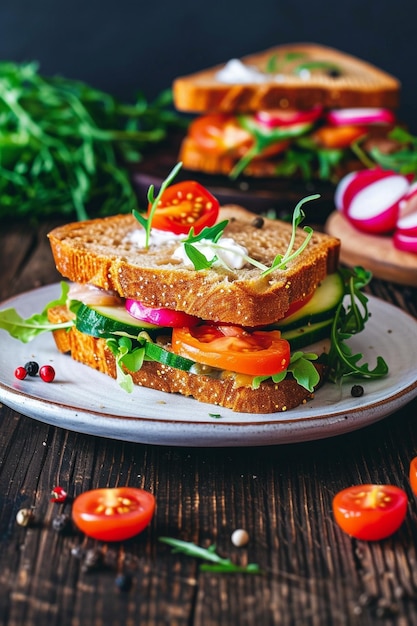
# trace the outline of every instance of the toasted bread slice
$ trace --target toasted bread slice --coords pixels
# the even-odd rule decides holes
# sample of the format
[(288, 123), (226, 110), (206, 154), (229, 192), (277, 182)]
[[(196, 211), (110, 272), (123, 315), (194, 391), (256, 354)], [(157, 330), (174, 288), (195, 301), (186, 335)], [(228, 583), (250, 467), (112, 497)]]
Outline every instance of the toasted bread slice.
[[(165, 307), (186, 312), (206, 320), (222, 321), (248, 326), (256, 326), (272, 323), (283, 317), (291, 304), (312, 292), (326, 275), (337, 269), (340, 249), (340, 240), (318, 232), (314, 234), (304, 251), (289, 263), (285, 269), (276, 270), (264, 277), (257, 267), (248, 265), (241, 269), (229, 271), (223, 268), (192, 269), (172, 257), (179, 242), (168, 243), (145, 250), (137, 247), (128, 236), (141, 226), (132, 215), (120, 215), (107, 218), (73, 223), (55, 229), (48, 234), (57, 269), (65, 277), (74, 282), (92, 284), (104, 289), (113, 290), (123, 297), (136, 299), (151, 307)], [(292, 226), (286, 222), (264, 219), (260, 228), (255, 215), (241, 207), (230, 206), (220, 209), (219, 221), (229, 220), (224, 234), (247, 248), (249, 256), (270, 267), (278, 254), (285, 254), (290, 243)], [(299, 227), (293, 249), (299, 248), (306, 238), (305, 232)]]
[[(277, 385), (270, 380), (263, 382), (258, 389), (252, 389), (248, 377), (225, 373), (223, 377), (218, 378), (186, 372), (154, 362), (145, 362), (139, 371), (131, 374), (133, 382), (137, 385), (168, 393), (178, 393), (186, 397), (190, 396), (199, 401), (224, 407), (243, 413), (272, 413), (290, 410), (314, 397), (314, 394), (302, 387), (290, 376)], [(104, 339), (99, 339), (83, 334), (74, 328), (54, 331), (54, 337), (57, 348), (63, 353), (67, 353), (75, 360), (116, 379), (116, 368), (115, 357), (108, 348)], [(65, 307), (59, 306), (48, 310), (48, 316), (51, 322), (57, 323), (67, 321), (72, 316)], [(320, 375), (320, 381), (316, 389), (324, 383), (327, 373), (324, 364), (315, 362), (315, 366)]]
[(242, 82), (221, 82), (218, 77), (219, 72), (225, 65), (220, 65), (176, 79), (173, 83), (174, 104), (178, 110), (186, 112), (201, 112), (216, 111), (233, 113), (238, 112), (252, 112), (271, 109), (305, 109), (320, 104), (326, 108), (357, 107), (379, 107), (396, 108), (399, 104), (400, 83), (396, 78), (369, 63), (335, 49), (312, 43), (295, 43), (274, 47), (259, 53), (246, 56), (241, 59), (244, 65), (263, 74), (251, 83), (249, 78)]

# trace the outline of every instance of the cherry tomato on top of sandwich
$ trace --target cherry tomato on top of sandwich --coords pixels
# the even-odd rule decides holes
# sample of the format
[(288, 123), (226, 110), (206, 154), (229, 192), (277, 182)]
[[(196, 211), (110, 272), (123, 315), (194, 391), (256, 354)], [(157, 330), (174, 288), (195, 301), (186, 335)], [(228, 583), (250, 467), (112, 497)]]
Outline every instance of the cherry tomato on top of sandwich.
[[(153, 215), (152, 226), (156, 229), (172, 232), (176, 234), (187, 234), (193, 228), (195, 234), (199, 234), (204, 227), (209, 227), (215, 224), (219, 211), (219, 202), (210, 192), (201, 185), (195, 181), (184, 181), (167, 187), (162, 196)], [(151, 203), (148, 208), (148, 216), (151, 209)]]
[(108, 488), (94, 489), (83, 493), (74, 500), (72, 511), (72, 517), (76, 526), (88, 536), (103, 541), (122, 541), (132, 537), (144, 530), (150, 522), (154, 514), (155, 508), (155, 497), (150, 493), (141, 489), (129, 487), (120, 487), (116, 488)]
[[(229, 155), (235, 158), (242, 158), (254, 144), (255, 140), (251, 133), (240, 125), (237, 118), (233, 115), (221, 114), (210, 114), (199, 117), (192, 121), (189, 127), (188, 134), (201, 149), (211, 154), (220, 155)], [(288, 140), (274, 141), (253, 158), (263, 158), (277, 154), (287, 149), (290, 143)]]
[(290, 347), (288, 342), (280, 337), (280, 331), (257, 331), (249, 332), (238, 326), (226, 325), (205, 324), (200, 326), (192, 327), (174, 328), (172, 338), (172, 346), (173, 352), (202, 364), (221, 369), (249, 375), (273, 375), (286, 369), (290, 360)]
[(347, 488), (337, 493), (333, 500), (333, 511), (336, 522), (347, 534), (358, 539), (369, 541), (384, 539), (398, 530), (404, 520), (407, 509), (407, 494), (401, 489), (392, 485), (363, 484)]

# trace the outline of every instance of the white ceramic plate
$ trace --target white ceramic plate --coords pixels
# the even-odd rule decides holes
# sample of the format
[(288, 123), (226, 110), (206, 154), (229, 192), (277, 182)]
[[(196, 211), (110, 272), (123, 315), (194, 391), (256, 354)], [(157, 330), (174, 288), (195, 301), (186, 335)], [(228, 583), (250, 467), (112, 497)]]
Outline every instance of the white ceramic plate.
[[(148, 444), (203, 447), (252, 446), (292, 443), (339, 435), (371, 424), (393, 413), (417, 396), (417, 370), (413, 346), (417, 346), (417, 323), (415, 319), (394, 306), (370, 296), (369, 305), (371, 317), (364, 332), (349, 342), (354, 353), (361, 352), (372, 367), (378, 354), (383, 356), (390, 366), (390, 373), (385, 379), (374, 381), (361, 381), (365, 391), (361, 398), (353, 398), (350, 393), (352, 381), (340, 385), (326, 384), (317, 392), (314, 400), (294, 410), (273, 414), (242, 414), (187, 398), (137, 387), (131, 395), (123, 391), (114, 380), (57, 352), (52, 336), (46, 333), (26, 345), (13, 339), (4, 331), (0, 329), (0, 400), (18, 412), (45, 423), (82, 433)], [(3, 303), (1, 308), (15, 307), (24, 318), (42, 310), (46, 304), (59, 296), (60, 286), (55, 284), (22, 294)], [(25, 364), (29, 360), (35, 360), (40, 364), (52, 364), (56, 371), (55, 382), (47, 384), (38, 377), (18, 381), (14, 376), (15, 367)]]

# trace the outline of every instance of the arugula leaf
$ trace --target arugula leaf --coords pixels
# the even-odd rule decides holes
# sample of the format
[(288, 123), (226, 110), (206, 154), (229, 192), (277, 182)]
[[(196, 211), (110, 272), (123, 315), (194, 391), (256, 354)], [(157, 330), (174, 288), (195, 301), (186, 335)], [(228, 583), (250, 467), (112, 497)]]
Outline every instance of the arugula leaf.
[(329, 380), (335, 382), (344, 377), (353, 376), (363, 378), (382, 378), (389, 372), (388, 366), (383, 357), (378, 356), (376, 366), (371, 370), (368, 363), (358, 363), (363, 357), (362, 353), (353, 354), (351, 349), (346, 342), (350, 338), (364, 329), (366, 323), (369, 318), (368, 304), (368, 298), (361, 290), (371, 281), (372, 273), (358, 266), (352, 269), (341, 269), (345, 285), (345, 293), (348, 300), (348, 304), (341, 302), (336, 311), (331, 329), (331, 346), (328, 356), (328, 364), (330, 369)]
[(174, 167), (162, 183), (159, 191), (156, 197), (154, 195), (154, 185), (150, 185), (147, 197), (151, 207), (149, 213), (149, 217), (146, 217), (135, 209), (132, 212), (135, 217), (144, 228), (146, 233), (145, 244), (145, 249), (149, 248), (149, 244), (152, 222), (158, 204), (165, 190), (176, 176), (182, 165), (181, 161), (174, 166)]
[(307, 389), (308, 391), (313, 392), (315, 387), (319, 383), (320, 377), (312, 362), (313, 361), (318, 359), (318, 355), (314, 353), (305, 353), (298, 351), (291, 355), (290, 362), (287, 369), (281, 372), (271, 376), (260, 376), (254, 377), (252, 384), (252, 389), (258, 389), (261, 383), (271, 378), (273, 382), (277, 384), (283, 381), (286, 377), (288, 373), (292, 374), (299, 385)]
[(60, 329), (69, 328), (73, 325), (73, 321), (58, 323), (51, 323), (48, 319), (47, 314), (47, 310), (55, 306), (65, 305), (69, 288), (67, 283), (61, 281), (61, 296), (57, 299), (47, 304), (42, 312), (35, 314), (28, 318), (22, 318), (14, 308), (11, 308), (0, 311), (0, 328), (5, 330), (14, 338), (19, 340), (23, 343), (27, 343), (31, 341), (40, 334)]
[(183, 553), (189, 556), (211, 562), (211, 565), (205, 564), (200, 566), (200, 570), (221, 573), (235, 573), (262, 574), (261, 570), (257, 564), (251, 563), (245, 566), (240, 566), (235, 564), (229, 559), (223, 558), (218, 555), (216, 551), (216, 547), (212, 545), (208, 548), (204, 548), (199, 546), (194, 543), (168, 537), (159, 537), (159, 541), (173, 547), (173, 553)]
[(148, 147), (165, 139), (170, 128), (186, 126), (185, 121), (168, 108), (173, 104), (171, 90), (164, 92), (152, 103), (148, 103), (142, 94), (138, 94), (136, 102), (131, 105), (122, 103), (110, 95), (81, 82), (58, 77), (45, 77), (39, 73), (39, 66), (36, 62), (24, 63), (0, 62), (0, 217), (17, 216), (42, 217), (53, 214), (75, 215), (80, 221), (92, 213), (104, 215), (130, 211), (138, 206), (137, 196), (127, 164), (140, 161)]

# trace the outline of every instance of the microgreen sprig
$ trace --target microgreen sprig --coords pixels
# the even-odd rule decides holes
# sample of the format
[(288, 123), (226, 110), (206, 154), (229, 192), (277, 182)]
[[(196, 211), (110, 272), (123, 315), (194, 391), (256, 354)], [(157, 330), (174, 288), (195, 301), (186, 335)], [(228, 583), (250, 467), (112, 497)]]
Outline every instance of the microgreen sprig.
[(235, 573), (262, 574), (261, 570), (257, 564), (251, 563), (245, 566), (236, 565), (229, 559), (224, 558), (218, 555), (216, 551), (216, 547), (212, 545), (207, 549), (199, 546), (191, 542), (184, 541), (168, 537), (159, 537), (159, 541), (173, 547), (173, 553), (183, 553), (189, 556), (211, 562), (208, 564), (202, 564), (199, 568), (203, 571), (207, 571), (221, 573)]
[[(312, 237), (313, 231), (311, 227), (305, 226), (303, 230), (307, 233), (305, 240), (298, 248), (294, 250), (294, 246), (297, 229), (306, 216), (301, 207), (306, 202), (319, 198), (320, 194), (314, 194), (299, 201), (294, 210), (292, 220), (292, 231), (290, 241), (287, 249), (284, 254), (278, 254), (274, 259), (270, 267), (250, 257), (242, 252), (242, 258), (248, 263), (261, 270), (262, 276), (266, 276), (276, 270), (284, 270), (290, 262), (303, 252)], [(196, 248), (194, 244), (200, 241), (204, 241), (204, 245), (215, 251), (222, 248), (220, 239), (229, 221), (226, 220), (212, 227), (206, 227), (196, 236), (192, 229), (188, 236), (183, 242), (186, 254), (193, 264), (196, 270), (207, 269), (211, 267), (214, 263), (219, 262), (219, 258), (216, 254), (209, 260), (201, 251)]]
[(182, 165), (180, 161), (171, 171), (162, 183), (159, 191), (156, 197), (154, 195), (154, 185), (150, 185), (147, 196), (148, 202), (152, 205), (147, 218), (145, 216), (135, 209), (132, 212), (135, 217), (144, 228), (146, 233), (145, 240), (145, 250), (149, 247), (150, 236), (152, 225), (152, 221), (159, 202), (163, 193), (177, 175)]
[(351, 348), (347, 345), (346, 341), (363, 330), (369, 317), (368, 298), (361, 290), (371, 281), (372, 273), (361, 267), (356, 267), (352, 269), (341, 269), (345, 284), (345, 292), (348, 303), (341, 302), (336, 311), (331, 330), (331, 348), (328, 355), (329, 379), (334, 382), (348, 376), (354, 376), (362, 378), (382, 378), (388, 373), (388, 366), (382, 357), (378, 355), (375, 367), (371, 370), (366, 362), (362, 366), (359, 362), (363, 357), (362, 353), (352, 354)]

